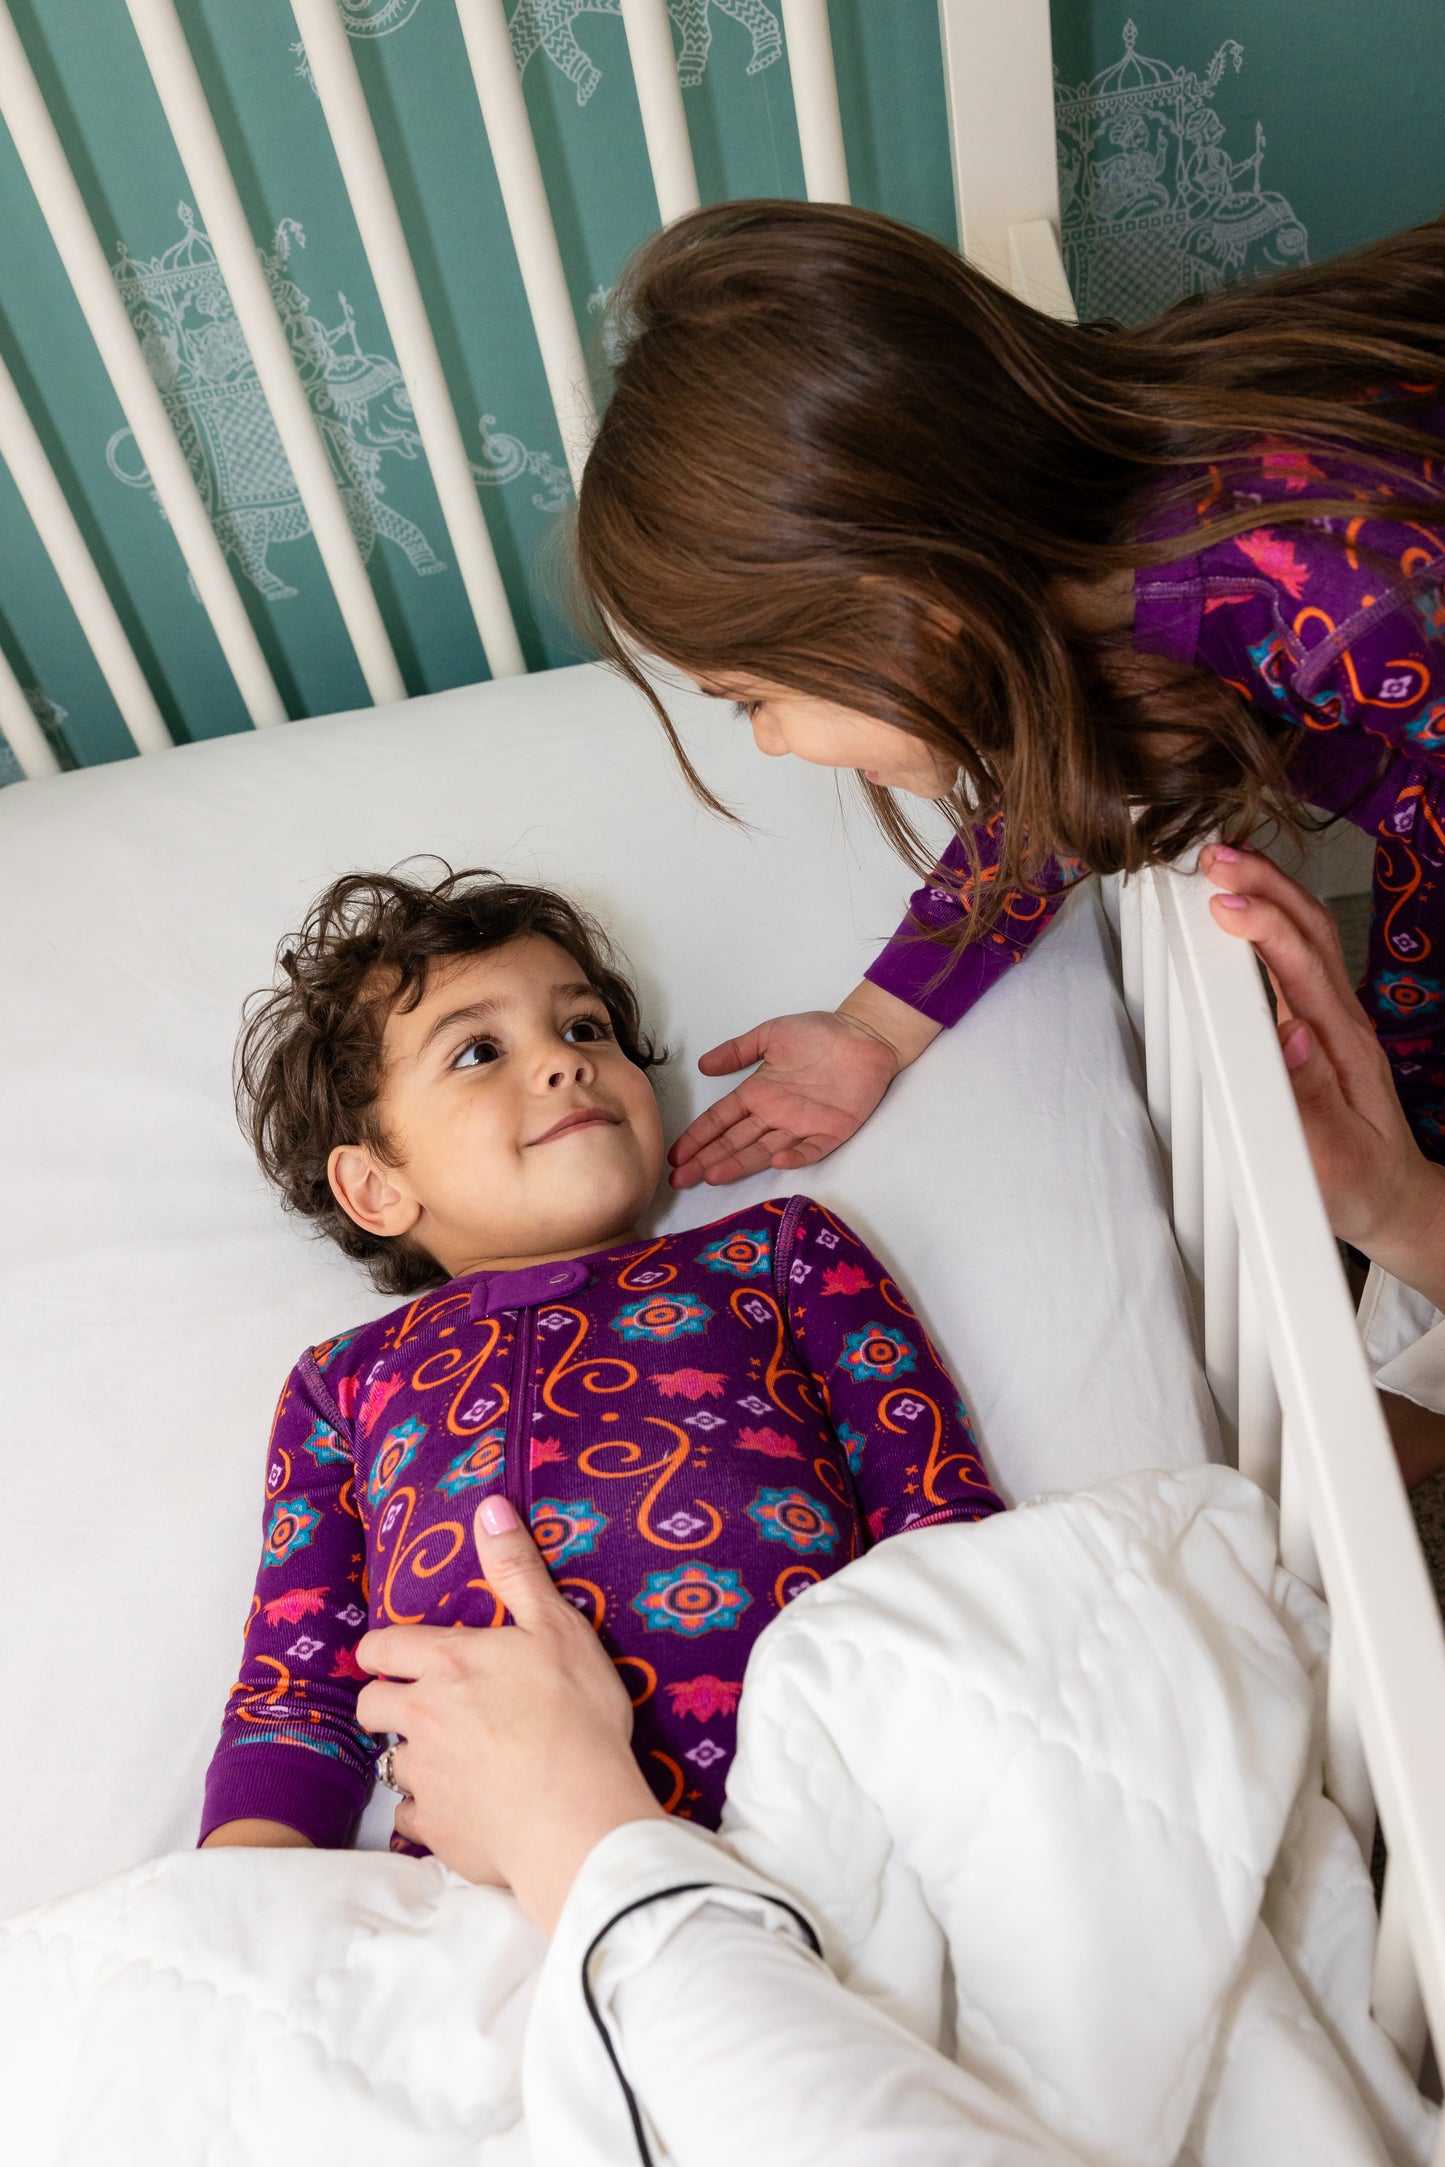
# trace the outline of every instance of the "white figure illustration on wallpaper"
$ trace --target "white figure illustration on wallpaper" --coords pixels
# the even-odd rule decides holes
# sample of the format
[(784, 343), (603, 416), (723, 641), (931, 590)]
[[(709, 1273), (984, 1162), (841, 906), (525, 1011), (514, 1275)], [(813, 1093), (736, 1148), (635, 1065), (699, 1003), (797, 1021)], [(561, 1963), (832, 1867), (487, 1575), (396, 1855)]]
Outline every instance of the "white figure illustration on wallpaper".
[[(68, 711), (49, 698), (40, 687), (25, 688), (26, 701), (63, 770), (72, 770), (79, 765), (65, 735), (63, 726), (68, 718)], [(0, 787), (23, 780), (19, 764), (4, 737), (0, 734)]]
[(1133, 21), (1124, 25), (1122, 58), (1090, 80), (1074, 86), (1056, 82), (1056, 111), (1065, 263), (1080, 314), (1139, 321), (1189, 293), (1214, 290), (1228, 282), (1308, 260), (1308, 234), (1285, 197), (1262, 186), (1263, 127), (1256, 121), (1252, 156), (1234, 160), (1224, 146), (1225, 128), (1212, 102), (1228, 67), (1240, 71), (1244, 48), (1232, 38), (1220, 45), (1204, 75), (1139, 54)]
[[(339, 0), (340, 11), (348, 34), (355, 38), (379, 38), (398, 30), (416, 14), (422, 0)], [(298, 62), (296, 72), (315, 88), (303, 42), (298, 40), (291, 43), (290, 49)]]
[[(578, 105), (586, 105), (601, 79), (601, 72), (579, 42), (573, 25), (580, 15), (620, 15), (622, 0), (516, 0), (509, 22), (515, 59), (520, 73), (539, 49), (574, 87)], [(782, 33), (776, 13), (761, 0), (668, 0), (668, 11), (682, 38), (677, 60), (680, 82), (684, 88), (696, 87), (703, 79), (710, 55), (712, 32), (709, 9), (713, 6), (747, 30), (753, 47), (746, 72), (753, 75), (776, 61), (782, 53)]]
[[(311, 528), (209, 239), (186, 204), (179, 205), (183, 237), (160, 255), (140, 261), (121, 246), (113, 274), (221, 545), (269, 602), (289, 599), (296, 593), (269, 565), (271, 547), (302, 538)], [(274, 251), (260, 251), (269, 286), (316, 418), (363, 558), (369, 557), (379, 535), (399, 548), (418, 575), (445, 570), (422, 529), (385, 501), (384, 459), (416, 461), (422, 447), (401, 373), (391, 356), (364, 351), (345, 295), (338, 295), (341, 322), (327, 327), (290, 274), (292, 249), (306, 244), (298, 222), (286, 219), (276, 231)], [(532, 452), (515, 437), (494, 432), (495, 416), (481, 419), (483, 461), (472, 465), (478, 481), (501, 485), (528, 474), (541, 484), (531, 501), (544, 512), (559, 509), (571, 493), (565, 472), (545, 453)], [(127, 427), (110, 438), (106, 456), (113, 475), (131, 487), (151, 489), (149, 472), (133, 463), (134, 441)]]

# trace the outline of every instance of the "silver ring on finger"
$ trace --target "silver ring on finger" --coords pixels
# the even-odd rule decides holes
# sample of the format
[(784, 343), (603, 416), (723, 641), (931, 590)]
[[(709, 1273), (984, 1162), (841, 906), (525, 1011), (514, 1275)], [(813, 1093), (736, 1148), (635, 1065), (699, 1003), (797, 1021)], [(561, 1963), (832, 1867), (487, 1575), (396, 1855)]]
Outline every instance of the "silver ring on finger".
[(382, 1784), (403, 1798), (411, 1796), (396, 1779), (394, 1769), (394, 1758), (399, 1741), (395, 1741), (387, 1745), (378, 1759), (376, 1772), (379, 1780)]

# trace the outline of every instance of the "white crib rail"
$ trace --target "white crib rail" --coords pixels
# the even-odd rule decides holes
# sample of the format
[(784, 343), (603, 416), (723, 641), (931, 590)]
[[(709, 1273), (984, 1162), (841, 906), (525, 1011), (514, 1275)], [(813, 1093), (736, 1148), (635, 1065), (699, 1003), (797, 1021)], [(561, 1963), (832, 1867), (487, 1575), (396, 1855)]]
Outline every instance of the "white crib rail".
[(660, 218), (664, 225), (700, 205), (700, 196), (672, 40), (672, 30), (665, 0), (620, 0)]
[(1218, 928), (1208, 908), (1212, 887), (1200, 876), (1172, 869), (1121, 883), (1118, 902), (1126, 1004), (1143, 1041), (1150, 1107), (1169, 1110), (1160, 1128), (1186, 1276), (1199, 1299), (1202, 1353), (1225, 1435), (1236, 1439), (1241, 1466), (1280, 1500), (1282, 1561), (1329, 1596), (1334, 1624), (1327, 1707), (1326, 1783), (1369, 1856), (1377, 1807), (1389, 1850), (1375, 1995), (1376, 2016), (1417, 2068), (1428, 2023), (1438, 2041), (1445, 2033), (1445, 1632), (1359, 1339), (1345, 1281), (1323, 1211), (1257, 967), (1248, 948)]
[(525, 661), (414, 266), (345, 26), (332, 0), (291, 0), (292, 10), (404, 380), (471, 611), (493, 676), (522, 674)]
[[(29, 414), (5, 364), (0, 359), (0, 452), (138, 751), (145, 755), (169, 749), (172, 741), (159, 708)], [(40, 772), (55, 772), (54, 755), (46, 744)], [(25, 774), (32, 774), (19, 745), (15, 747)], [(7, 725), (5, 712), (0, 711), (0, 723)]]
[(130, 16), (217, 259), (320, 554), (372, 699), (379, 704), (404, 698), (406, 689), (292, 346), (275, 305), (196, 65), (172, 0), (126, 0)]
[(0, 109), (87, 324), (150, 475), (151, 482), (179, 546), (251, 720), (258, 727), (285, 721), (285, 708), (191, 472), (145, 360), (52, 119), (7, 6), (0, 0)]
[[(596, 421), (582, 348), (520, 79), (514, 61), (503, 0), (456, 0), (473, 78), (547, 381), (574, 487), (579, 480)], [(299, 24), (305, 16), (332, 18), (326, 35), (339, 67), (342, 54), (349, 60), (348, 42), (334, 22), (333, 0), (292, 0)], [(358, 81), (354, 98), (362, 98)]]

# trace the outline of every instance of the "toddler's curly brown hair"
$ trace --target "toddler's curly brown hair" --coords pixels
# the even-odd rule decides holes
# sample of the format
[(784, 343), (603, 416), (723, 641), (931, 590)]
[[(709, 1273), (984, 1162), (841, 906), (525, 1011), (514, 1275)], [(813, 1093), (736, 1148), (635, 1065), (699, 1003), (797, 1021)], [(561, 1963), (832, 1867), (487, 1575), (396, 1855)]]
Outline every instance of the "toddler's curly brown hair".
[(380, 1291), (404, 1296), (446, 1282), (443, 1268), (412, 1238), (374, 1236), (350, 1218), (332, 1192), (326, 1167), (337, 1145), (365, 1144), (391, 1164), (397, 1159), (379, 1116), (385, 1028), (391, 1014), (413, 1010), (423, 995), (429, 967), (447, 959), (489, 951), (526, 935), (554, 941), (575, 962), (608, 1011), (618, 1045), (629, 1060), (646, 1070), (666, 1058), (643, 1029), (636, 991), (600, 924), (566, 897), (545, 887), (516, 883), (486, 869), (453, 870), (439, 860), (443, 876), (429, 884), (394, 873), (352, 872), (332, 882), (313, 904), (301, 929), (278, 949), (276, 982), (248, 997), (236, 1051), (234, 1082), (238, 1116), (264, 1171), (291, 1210), (365, 1266)]

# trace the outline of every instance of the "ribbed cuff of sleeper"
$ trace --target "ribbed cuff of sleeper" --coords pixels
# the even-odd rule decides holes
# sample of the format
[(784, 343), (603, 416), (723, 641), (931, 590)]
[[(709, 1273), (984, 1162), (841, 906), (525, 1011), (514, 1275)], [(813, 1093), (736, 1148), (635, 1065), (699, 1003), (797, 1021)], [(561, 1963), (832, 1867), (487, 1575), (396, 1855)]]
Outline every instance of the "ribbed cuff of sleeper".
[(257, 1818), (275, 1821), (292, 1828), (323, 1849), (343, 1848), (349, 1843), (370, 1791), (366, 1779), (337, 1761), (310, 1748), (261, 1744), (236, 1746), (218, 1755), (208, 1772), (198, 1846), (216, 1828), (229, 1821)]
[(948, 1506), (930, 1511), (896, 1529), (889, 1529), (890, 1536), (920, 1531), (937, 1526), (970, 1524), (982, 1521), (1008, 1509), (1005, 1501), (994, 1492), (990, 1491), (973, 1498), (957, 1501)]
[(944, 1028), (952, 1027), (1019, 959), (1019, 951), (1002, 937), (992, 933), (960, 950), (919, 934), (899, 932), (864, 973), (867, 980)]

